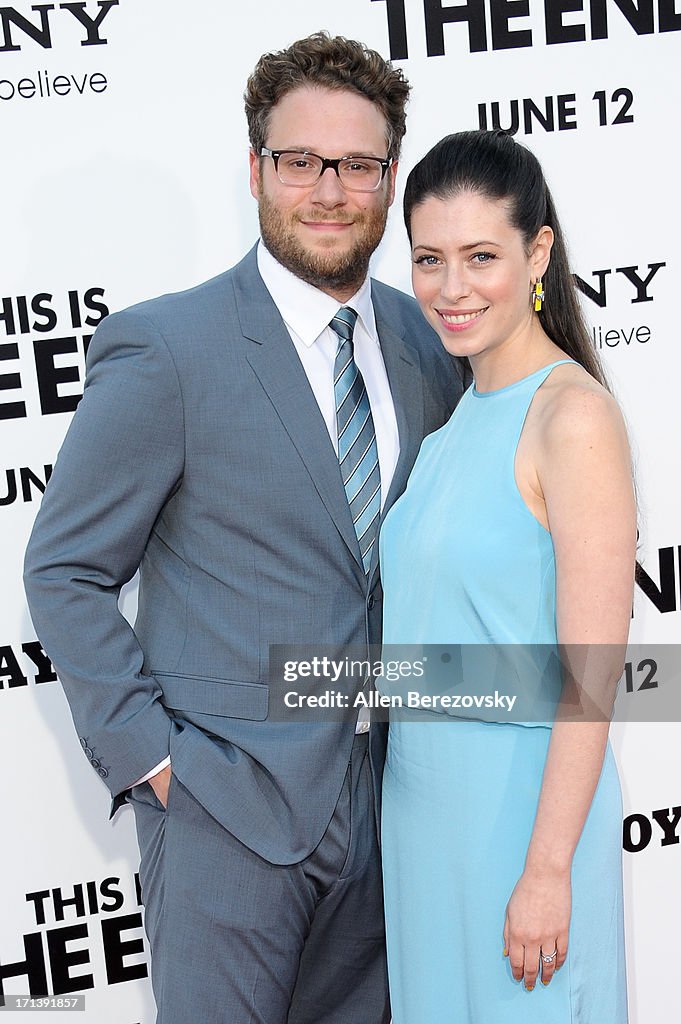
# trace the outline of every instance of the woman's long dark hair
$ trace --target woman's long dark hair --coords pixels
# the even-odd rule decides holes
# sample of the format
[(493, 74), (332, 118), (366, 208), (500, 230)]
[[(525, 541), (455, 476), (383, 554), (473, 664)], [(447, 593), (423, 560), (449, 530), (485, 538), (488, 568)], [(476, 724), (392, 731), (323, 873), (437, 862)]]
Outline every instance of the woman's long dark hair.
[(609, 389), (602, 366), (595, 350), (578, 298), (573, 276), (569, 267), (565, 242), (553, 201), (538, 160), (530, 151), (506, 133), (497, 130), (460, 132), (443, 138), (417, 163), (408, 176), (403, 205), (406, 228), (411, 243), (411, 217), (413, 209), (429, 197), (447, 199), (467, 190), (494, 200), (507, 200), (510, 223), (521, 233), (527, 250), (543, 225), (548, 225), (553, 230), (554, 238), (549, 265), (543, 277), (545, 299), (538, 317), (547, 336), (570, 357), (583, 366), (600, 384)]

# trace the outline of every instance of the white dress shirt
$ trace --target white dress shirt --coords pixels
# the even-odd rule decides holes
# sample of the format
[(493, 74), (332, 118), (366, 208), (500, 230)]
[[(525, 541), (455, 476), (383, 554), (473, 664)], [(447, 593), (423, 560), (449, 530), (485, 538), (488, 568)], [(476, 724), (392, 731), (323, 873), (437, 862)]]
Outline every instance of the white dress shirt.
[(389, 489), (399, 454), (399, 438), (394, 406), (379, 342), (371, 298), (371, 284), (368, 275), (359, 289), (346, 303), (342, 303), (297, 277), (278, 262), (260, 241), (257, 252), (258, 268), (265, 284), (286, 325), (323, 417), (335, 451), (338, 447), (334, 385), (334, 367), (339, 338), (328, 325), (343, 304), (352, 307), (358, 315), (353, 335), (355, 361), (365, 382), (375, 428), (381, 479), (381, 508)]
[[(399, 454), (399, 436), (394, 406), (379, 341), (371, 298), (371, 284), (368, 275), (359, 289), (346, 303), (342, 303), (299, 278), (280, 264), (260, 240), (257, 252), (258, 268), (264, 283), (284, 321), (309, 382), (330, 436), (334, 449), (338, 450), (334, 385), (334, 365), (340, 339), (328, 325), (343, 304), (352, 307), (358, 315), (353, 335), (354, 357), (365, 383), (374, 421), (381, 479), (381, 508), (389, 490)], [(356, 732), (365, 732), (369, 727), (369, 710), (362, 708), (358, 717)], [(171, 763), (169, 756), (138, 781), (136, 785), (148, 780)]]

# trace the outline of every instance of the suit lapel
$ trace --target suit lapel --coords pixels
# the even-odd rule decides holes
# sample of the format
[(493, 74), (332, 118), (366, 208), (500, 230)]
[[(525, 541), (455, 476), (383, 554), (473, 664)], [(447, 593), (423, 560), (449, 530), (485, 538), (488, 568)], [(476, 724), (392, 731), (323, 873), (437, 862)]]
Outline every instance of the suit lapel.
[[(234, 270), (232, 278), (237, 309), (242, 333), (250, 343), (246, 350), (246, 357), (299, 454), (323, 503), (362, 573), (361, 555), (336, 455), (314, 395), (287, 329), (258, 271), (255, 246)], [(400, 444), (400, 454), (383, 508), (382, 518), (403, 490), (421, 444), (423, 433), (423, 383), (417, 351), (405, 341), (394, 303), (377, 282), (372, 282), (372, 298), (381, 348), (395, 408)], [(375, 545), (369, 577), (370, 582), (377, 567), (378, 545)]]
[(423, 425), (422, 380), (417, 355), (405, 345), (401, 337), (393, 332), (379, 327), (379, 334), (397, 419), (400, 447), (398, 460), (384, 504), (383, 515), (387, 512), (404, 488), (407, 478), (417, 454), (422, 439)]
[(312, 390), (287, 329), (258, 271), (254, 248), (234, 270), (233, 279), (236, 302), (242, 333), (251, 343), (246, 350), (246, 357), (298, 452), (324, 505), (363, 574), (361, 555), (335, 451)]
[[(399, 433), (400, 451), (394, 474), (383, 506), (382, 520), (403, 490), (421, 444), (424, 429), (423, 380), (417, 351), (404, 340), (402, 327), (396, 319), (393, 302), (381, 294), (381, 285), (373, 281), (372, 298), (381, 348), (393, 399)], [(374, 550), (369, 578), (370, 584), (378, 563), (378, 544)]]

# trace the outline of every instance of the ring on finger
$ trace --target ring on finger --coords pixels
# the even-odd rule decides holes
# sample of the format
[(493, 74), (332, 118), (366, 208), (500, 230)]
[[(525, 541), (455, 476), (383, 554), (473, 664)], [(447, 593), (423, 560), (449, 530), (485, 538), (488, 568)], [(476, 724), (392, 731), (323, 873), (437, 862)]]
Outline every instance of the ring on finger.
[(542, 950), (540, 950), (540, 955), (543, 963), (548, 964), (552, 963), (555, 959), (557, 954), (557, 945), (556, 945), (552, 954), (548, 955), (544, 954)]

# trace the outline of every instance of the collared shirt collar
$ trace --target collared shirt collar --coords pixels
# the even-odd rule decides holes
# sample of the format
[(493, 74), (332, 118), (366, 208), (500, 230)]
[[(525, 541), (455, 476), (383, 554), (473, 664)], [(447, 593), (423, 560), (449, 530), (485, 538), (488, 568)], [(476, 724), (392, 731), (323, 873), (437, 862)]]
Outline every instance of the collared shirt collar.
[(311, 347), (319, 337), (342, 305), (351, 306), (357, 313), (367, 334), (378, 343), (373, 306), (371, 300), (371, 283), (368, 275), (358, 290), (346, 303), (342, 303), (299, 278), (277, 261), (260, 239), (257, 251), (258, 268), (264, 283), (288, 328), (296, 334), (307, 347)]

